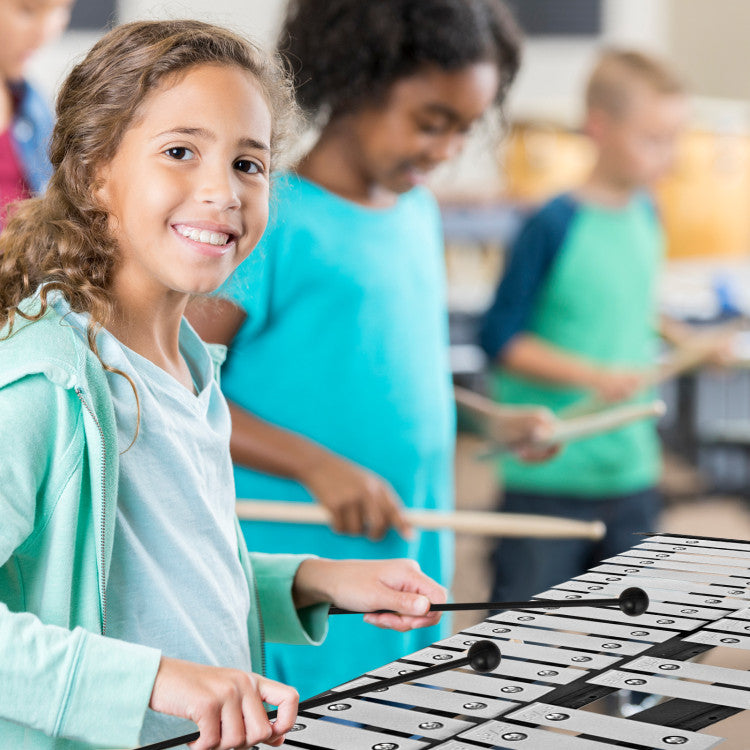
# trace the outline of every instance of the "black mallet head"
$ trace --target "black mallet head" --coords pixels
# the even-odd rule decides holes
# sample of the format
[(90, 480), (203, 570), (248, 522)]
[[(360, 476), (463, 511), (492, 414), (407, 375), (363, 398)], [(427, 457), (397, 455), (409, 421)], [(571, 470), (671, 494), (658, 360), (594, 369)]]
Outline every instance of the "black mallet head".
[(478, 673), (483, 673), (490, 672), (497, 668), (501, 660), (501, 656), (499, 648), (494, 642), (487, 640), (481, 640), (472, 644), (468, 650), (467, 655), (471, 668)]
[(643, 589), (636, 587), (631, 587), (622, 591), (619, 597), (619, 606), (622, 612), (630, 616), (637, 616), (643, 614), (648, 609), (649, 603), (649, 598), (647, 594)]

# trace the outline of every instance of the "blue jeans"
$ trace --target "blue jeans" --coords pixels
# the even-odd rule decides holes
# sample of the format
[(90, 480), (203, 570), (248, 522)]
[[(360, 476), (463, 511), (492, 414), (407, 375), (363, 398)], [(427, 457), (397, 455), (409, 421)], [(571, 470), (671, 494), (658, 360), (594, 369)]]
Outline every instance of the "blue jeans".
[(525, 600), (569, 579), (582, 574), (604, 559), (621, 553), (639, 542), (636, 533), (656, 531), (662, 503), (661, 496), (655, 487), (642, 491), (625, 495), (595, 499), (559, 496), (549, 496), (513, 491), (506, 492), (500, 508), (505, 512), (550, 515), (585, 521), (602, 520), (606, 525), (607, 531), (603, 540), (567, 539), (505, 538), (499, 540), (492, 554), (494, 581), (491, 594), (491, 601), (518, 601)]

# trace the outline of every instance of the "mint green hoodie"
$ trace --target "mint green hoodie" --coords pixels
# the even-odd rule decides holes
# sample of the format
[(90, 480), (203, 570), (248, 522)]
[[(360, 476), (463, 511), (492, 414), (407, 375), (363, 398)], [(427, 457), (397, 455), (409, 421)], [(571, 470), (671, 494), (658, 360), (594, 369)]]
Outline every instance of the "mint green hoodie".
[[(51, 308), (37, 323), (19, 319), (10, 338), (0, 341), (0, 600), (0, 747), (29, 750), (79, 750), (90, 747), (123, 747), (136, 745), (161, 656), (158, 650), (106, 637), (106, 585), (112, 548), (118, 484), (117, 434), (109, 388), (102, 365), (73, 329)], [(327, 606), (319, 605), (296, 612), (291, 595), (292, 580), (303, 556), (249, 554), (237, 526), (237, 547), (251, 593), (248, 633), (254, 669), (262, 668), (264, 639), (292, 643), (320, 643), (326, 632)], [(27, 312), (38, 311), (39, 300), (32, 298), (23, 305)]]

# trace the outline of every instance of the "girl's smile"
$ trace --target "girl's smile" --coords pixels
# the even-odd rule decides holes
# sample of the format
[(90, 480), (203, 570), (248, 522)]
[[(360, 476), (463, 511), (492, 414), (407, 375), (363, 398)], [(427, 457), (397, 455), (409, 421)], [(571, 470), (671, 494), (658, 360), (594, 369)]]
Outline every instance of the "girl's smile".
[(239, 231), (227, 225), (221, 225), (203, 221), (191, 221), (184, 223), (178, 223), (171, 226), (176, 233), (190, 243), (196, 252), (218, 256), (223, 255), (231, 250), (234, 250)]

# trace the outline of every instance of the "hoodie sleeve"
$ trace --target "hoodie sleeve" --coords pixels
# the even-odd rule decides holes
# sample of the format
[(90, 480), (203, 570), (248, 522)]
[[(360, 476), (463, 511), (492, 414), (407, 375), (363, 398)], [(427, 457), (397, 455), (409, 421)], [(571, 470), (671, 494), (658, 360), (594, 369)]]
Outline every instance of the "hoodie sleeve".
[[(161, 658), (159, 651), (112, 639), (76, 626), (82, 602), (70, 593), (81, 585), (74, 579), (78, 554), (92, 555), (76, 542), (87, 525), (85, 503), (83, 433), (79, 401), (72, 390), (54, 386), (44, 375), (31, 375), (0, 387), (0, 610), (0, 718), (28, 730), (102, 746), (135, 746)], [(0, 721), (0, 746), (15, 744), (4, 733), (13, 727)]]
[(328, 613), (330, 605), (326, 603), (313, 605), (297, 610), (294, 605), (292, 594), (293, 581), (299, 566), (310, 555), (297, 555), (250, 553), (250, 557), (257, 588), (260, 607), (263, 618), (267, 640), (280, 643), (303, 644), (318, 644), (323, 641), (327, 632)]

